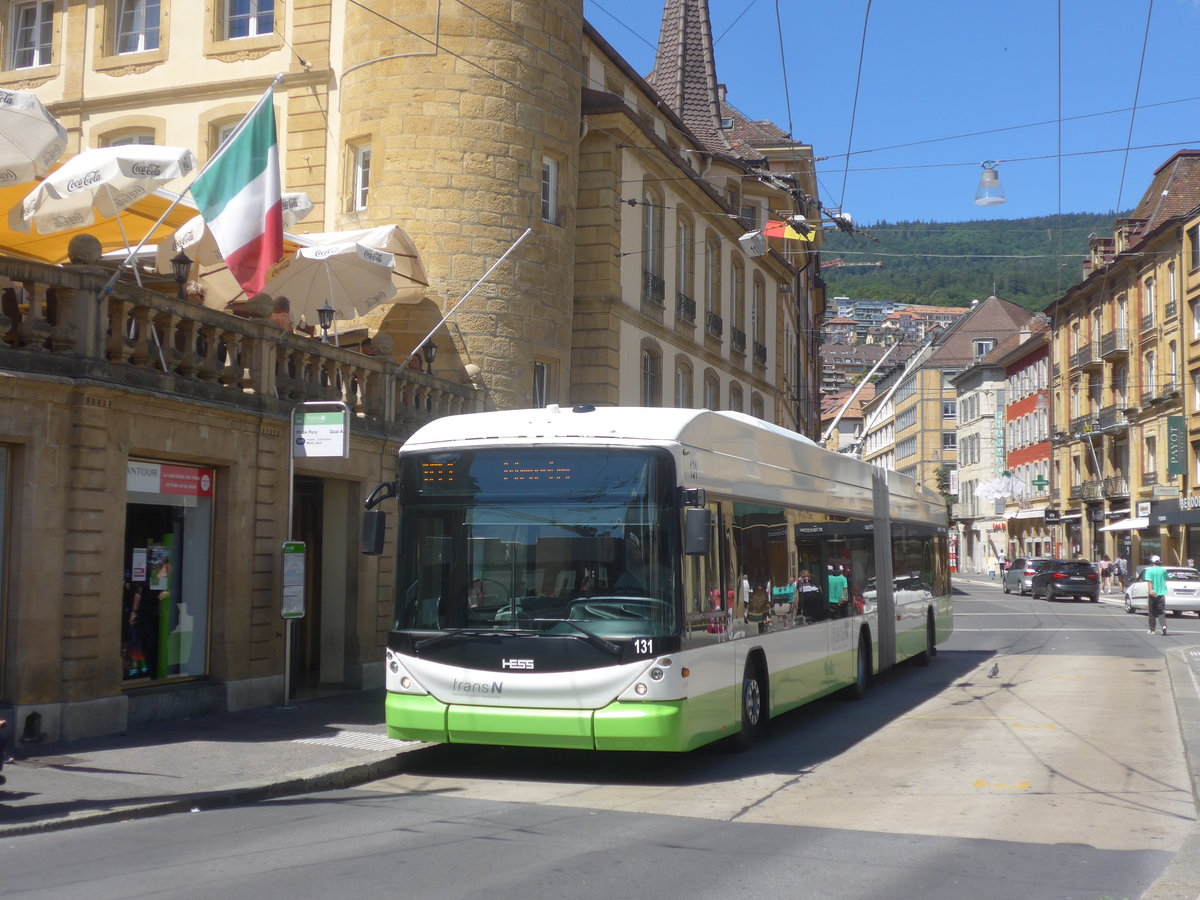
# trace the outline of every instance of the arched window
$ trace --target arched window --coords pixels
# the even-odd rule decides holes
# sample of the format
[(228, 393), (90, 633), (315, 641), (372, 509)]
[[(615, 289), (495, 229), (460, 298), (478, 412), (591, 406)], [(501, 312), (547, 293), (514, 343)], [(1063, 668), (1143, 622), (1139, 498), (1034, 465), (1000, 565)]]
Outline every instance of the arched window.
[(661, 406), (661, 357), (655, 349), (647, 347), (642, 352), (641, 395), (641, 405), (648, 407)]
[(691, 365), (686, 358), (677, 358), (675, 369), (674, 404), (677, 408), (691, 408), (693, 404), (693, 390), (692, 386), (693, 374)]
[(735, 411), (740, 412), (744, 411), (743, 389), (738, 383), (731, 383), (729, 391), (729, 409)]
[(721, 408), (719, 399), (720, 395), (720, 384), (719, 377), (713, 370), (709, 370), (705, 373), (704, 386), (704, 408), (712, 410), (718, 410)]
[(755, 393), (752, 397), (750, 414), (760, 419), (765, 419), (764, 410), (764, 401), (760, 394)]
[(642, 204), (642, 221), (643, 277), (642, 300), (662, 305), (665, 297), (665, 284), (663, 276), (664, 254), (664, 214), (662, 197), (655, 190), (644, 186)]

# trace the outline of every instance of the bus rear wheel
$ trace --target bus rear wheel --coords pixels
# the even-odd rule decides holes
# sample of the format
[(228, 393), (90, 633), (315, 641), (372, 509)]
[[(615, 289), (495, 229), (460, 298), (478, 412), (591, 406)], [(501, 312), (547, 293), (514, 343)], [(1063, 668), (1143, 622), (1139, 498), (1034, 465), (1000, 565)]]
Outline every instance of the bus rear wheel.
[(735, 739), (735, 748), (739, 751), (747, 750), (756, 742), (764, 730), (765, 720), (764, 691), (758, 670), (751, 661), (747, 663), (742, 682), (741, 697), (741, 729)]
[(936, 641), (936, 633), (934, 621), (931, 614), (926, 616), (926, 641), (924, 650), (913, 656), (911, 661), (914, 666), (919, 667), (926, 667), (930, 665), (933, 656), (936, 652), (935, 639)]

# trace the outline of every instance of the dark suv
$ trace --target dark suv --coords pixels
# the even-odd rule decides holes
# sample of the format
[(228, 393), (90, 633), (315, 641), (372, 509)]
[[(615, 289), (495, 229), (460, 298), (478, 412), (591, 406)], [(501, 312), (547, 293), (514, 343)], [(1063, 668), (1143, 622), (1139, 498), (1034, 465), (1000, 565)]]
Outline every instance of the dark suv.
[(1059, 597), (1085, 598), (1094, 603), (1099, 601), (1099, 576), (1095, 568), (1090, 562), (1055, 559), (1039, 569), (1032, 578), (1031, 591), (1032, 597), (1053, 600)]
[(1018, 557), (1013, 560), (1010, 568), (1001, 572), (1001, 585), (1004, 593), (1014, 592), (1023, 595), (1031, 591), (1032, 578), (1038, 570), (1055, 561), (1051, 558), (1031, 557)]

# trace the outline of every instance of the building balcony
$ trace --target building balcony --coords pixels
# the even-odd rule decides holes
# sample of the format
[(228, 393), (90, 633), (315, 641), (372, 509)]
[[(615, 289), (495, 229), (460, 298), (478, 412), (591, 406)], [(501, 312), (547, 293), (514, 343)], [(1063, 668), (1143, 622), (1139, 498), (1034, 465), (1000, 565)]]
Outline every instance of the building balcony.
[(1128, 333), (1126, 329), (1115, 329), (1101, 336), (1100, 347), (1101, 357), (1107, 359), (1128, 355), (1129, 346)]
[(1100, 363), (1099, 347), (1089, 343), (1072, 353), (1069, 360), (1069, 366), (1073, 369), (1083, 368)]
[(661, 306), (664, 304), (665, 294), (665, 280), (651, 271), (644, 271), (643, 275), (642, 296), (643, 301), (651, 302)]
[(244, 318), (120, 281), (108, 295), (103, 292), (109, 273), (0, 258), (0, 277), (24, 286), (28, 303), (6, 305), (0, 316), (0, 369), (35, 377), (80, 379), (200, 404), (261, 414), (266, 411), (286, 418), (298, 402), (345, 402), (357, 431), (402, 438), (427, 421), (446, 415), (477, 411), (480, 406), (475, 388), (407, 367), (388, 357), (367, 355), (298, 333), (285, 333), (265, 318)]
[(1164, 318), (1169, 319), (1174, 318), (1177, 314), (1178, 309), (1176, 301), (1170, 300), (1165, 303), (1164, 308)]
[(677, 316), (679, 320), (694, 325), (696, 317), (696, 301), (684, 294), (680, 292), (677, 296)]
[(744, 354), (746, 349), (746, 335), (744, 331), (735, 327), (731, 327), (731, 332), (730, 336), (731, 346), (734, 351)]
[(753, 358), (756, 365), (765, 366), (767, 362), (767, 347), (757, 341), (753, 343)]
[(1128, 427), (1128, 422), (1124, 410), (1124, 403), (1119, 403), (1114, 405), (1102, 408), (1099, 413), (1098, 419), (1101, 429), (1106, 430), (1126, 430)]
[(1106, 498), (1113, 499), (1129, 498), (1129, 489), (1128, 480), (1123, 476), (1110, 476), (1103, 479), (1103, 493)]
[(723, 335), (723, 321), (721, 317), (713, 312), (707, 310), (705, 324), (705, 334), (720, 339)]
[(1141, 477), (1143, 486), (1151, 486), (1159, 484), (1159, 475), (1157, 471), (1152, 471), (1150, 472), (1143, 472)]
[(1070, 421), (1070, 431), (1071, 435), (1085, 435), (1097, 430), (1099, 425), (1099, 420), (1097, 415), (1086, 415), (1073, 418)]
[(1141, 317), (1140, 326), (1142, 332), (1146, 332), (1152, 330), (1155, 324), (1155, 319), (1152, 313)]

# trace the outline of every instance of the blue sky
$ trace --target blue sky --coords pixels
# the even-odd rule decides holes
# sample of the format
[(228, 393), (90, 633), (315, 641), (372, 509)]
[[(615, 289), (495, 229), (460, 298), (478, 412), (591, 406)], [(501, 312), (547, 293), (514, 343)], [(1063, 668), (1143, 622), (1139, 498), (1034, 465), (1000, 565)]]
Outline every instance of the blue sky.
[[(1015, 218), (1073, 212), (1107, 213), (1137, 203), (1156, 169), (1179, 148), (1200, 148), (1200, 78), (1195, 77), (1200, 21), (1200, 0), (1009, 0), (1005, 4), (960, 0), (874, 0), (867, 18), (867, 0), (709, 0), (719, 79), (728, 86), (728, 100), (751, 119), (769, 119), (812, 147), (817, 158), (822, 204), (843, 208), (861, 225), (900, 220), (945, 221)], [(584, 0), (585, 17), (643, 76), (652, 69), (662, 10), (661, 0)], [(997, 160), (1008, 203), (993, 207), (975, 206), (974, 195), (983, 160)], [(784, 37), (781, 51), (776, 11)]]

